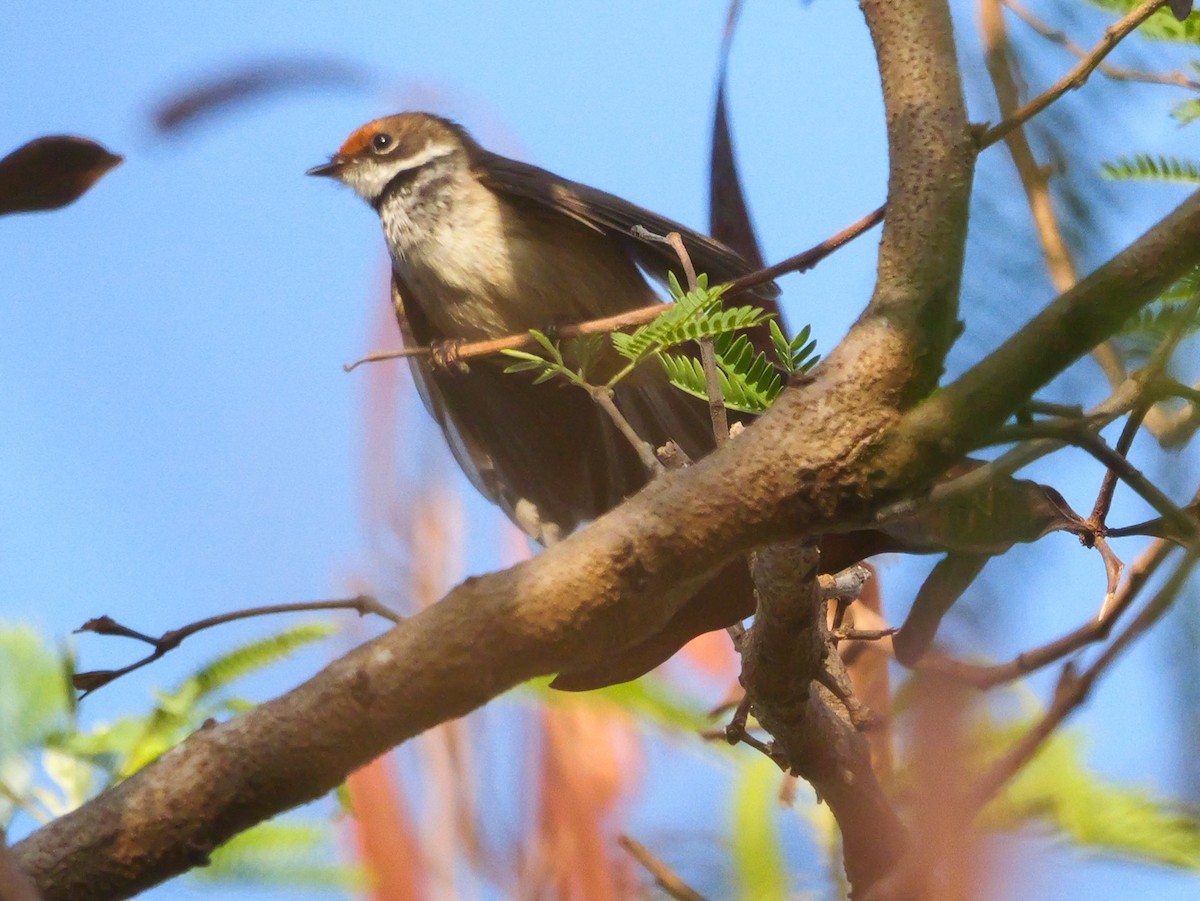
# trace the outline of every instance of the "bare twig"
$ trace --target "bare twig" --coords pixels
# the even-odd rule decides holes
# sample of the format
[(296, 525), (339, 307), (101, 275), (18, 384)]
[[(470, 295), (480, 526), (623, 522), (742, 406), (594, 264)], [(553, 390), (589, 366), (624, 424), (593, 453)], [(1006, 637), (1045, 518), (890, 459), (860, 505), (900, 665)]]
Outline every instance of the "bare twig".
[(614, 424), (621, 434), (635, 450), (647, 472), (653, 475), (664, 471), (665, 467), (649, 443), (643, 440), (617, 407), (609, 389), (604, 386), (588, 386), (589, 394)]
[[(1016, 126), (1004, 136), (1024, 190), (1049, 273), (1056, 290), (1061, 293), (1072, 287), (1078, 280), (1077, 267), (1060, 229), (1049, 189), (1050, 173), (1048, 169), (1038, 165), (1023, 129)], [(985, 45), (985, 60), (1002, 116), (1013, 116), (1017, 110), (1020, 97), (1001, 6), (1002, 0), (981, 0), (981, 32)], [(1093, 348), (1092, 355), (1114, 388), (1124, 380), (1126, 375), (1124, 363), (1111, 342), (1106, 341)]]
[(851, 627), (844, 627), (830, 633), (835, 641), (878, 641), (893, 635), (899, 630), (895, 627), (887, 627), (876, 629), (866, 629)]
[(1193, 548), (1180, 563), (1168, 581), (1125, 629), (1081, 675), (1069, 664), (1064, 667), (1050, 707), (1039, 722), (1020, 738), (983, 778), (976, 789), (974, 803), (981, 808), (1030, 760), (1045, 741), (1076, 708), (1085, 701), (1094, 685), (1126, 648), (1149, 629), (1171, 606), (1184, 586), (1196, 563), (1199, 551)]
[(706, 901), (701, 895), (689, 886), (670, 868), (643, 845), (631, 837), (623, 834), (618, 839), (618, 843), (626, 851), (654, 878), (657, 885), (671, 897), (680, 901)]
[[(1105, 473), (1093, 510), (1088, 520), (1089, 524), (1098, 531), (1103, 531), (1119, 478), (1115, 470), (1108, 468)], [(1127, 457), (1133, 441), (1143, 422), (1148, 408), (1145, 404), (1131, 411), (1116, 445), (1115, 452), (1122, 457)]]
[(1081, 87), (1109, 53), (1125, 38), (1160, 8), (1166, 4), (1166, 0), (1146, 0), (1105, 30), (1104, 36), (1069, 72), (1043, 93), (1020, 107), (1001, 122), (987, 130), (980, 139), (980, 149), (985, 148), (999, 141), (1033, 117), (1047, 108), (1067, 92)]
[[(928, 495), (927, 502), (939, 504), (985, 488), (993, 480), (1009, 476), (1038, 459), (1062, 448), (1066, 442), (1053, 439), (1041, 439), (1022, 443), (989, 462), (962, 475), (935, 485)], [(1126, 380), (1111, 396), (1086, 413), (1078, 422), (1101, 428), (1134, 408), (1143, 398), (1143, 387), (1138, 380), (1132, 378)], [(876, 522), (884, 522), (897, 516), (908, 515), (916, 509), (920, 502), (905, 501), (880, 510), (876, 515)]]
[[(1113, 80), (1128, 81), (1179, 87), (1200, 91), (1200, 83), (1189, 77), (1182, 71), (1162, 72), (1152, 72), (1102, 63), (1096, 68), (1100, 73)], [(1086, 56), (1087, 51), (1071, 39), (1065, 32), (1053, 28), (1037, 17), (1022, 4), (1014, 0), (1003, 0), (1004, 4), (1022, 21), (1041, 36), (1066, 50), (1077, 57), (1082, 58)]]
[[(731, 295), (771, 281), (786, 273), (807, 271), (840, 248), (882, 222), (885, 210), (881, 207), (845, 229), (805, 251), (766, 268), (741, 276), (730, 283), (729, 291)], [(666, 310), (665, 304), (658, 303), (623, 313), (580, 323), (562, 325), (556, 331), (557, 336), (564, 339), (593, 334), (600, 334), (639, 326), (654, 320)], [(527, 332), (502, 337), (459, 344), (456, 348), (456, 358), (462, 360), (495, 354), (507, 349), (531, 348), (537, 343)], [(347, 373), (364, 364), (402, 358), (432, 356), (430, 347), (418, 346), (371, 353), (342, 367)]]
[(152, 646), (153, 650), (149, 655), (127, 666), (114, 670), (103, 670), (75, 673), (72, 679), (74, 687), (85, 697), (100, 688), (159, 659), (178, 646), (187, 638), (201, 631), (243, 619), (285, 613), (348, 609), (356, 611), (360, 616), (375, 614), (396, 623), (402, 618), (369, 595), (361, 595), (352, 599), (289, 603), (248, 608), (206, 618), (167, 632), (156, 638), (144, 634), (125, 626), (105, 615), (88, 621), (75, 631), (132, 638)]
[(1051, 642), (1021, 654), (1006, 663), (988, 666), (975, 665), (932, 653), (925, 655), (916, 665), (917, 669), (934, 671), (951, 676), (983, 690), (1014, 681), (1064, 658), (1089, 644), (1106, 639), (1115, 625), (1174, 548), (1171, 542), (1162, 539), (1154, 541), (1127, 569), (1125, 581), (1099, 615), (1072, 631)]
[(1001, 443), (1028, 438), (1047, 438), (1076, 446), (1085, 451), (1106, 466), (1153, 507), (1185, 540), (1195, 540), (1200, 534), (1200, 528), (1159, 488), (1093, 430), (1077, 421), (1056, 421), (1046, 420), (1026, 425), (1007, 426), (999, 430), (996, 437)]
[(772, 281), (785, 274), (809, 270), (834, 252), (882, 222), (885, 215), (885, 207), (881, 206), (844, 229), (807, 250), (760, 270), (743, 275), (730, 283), (730, 293), (733, 294)]

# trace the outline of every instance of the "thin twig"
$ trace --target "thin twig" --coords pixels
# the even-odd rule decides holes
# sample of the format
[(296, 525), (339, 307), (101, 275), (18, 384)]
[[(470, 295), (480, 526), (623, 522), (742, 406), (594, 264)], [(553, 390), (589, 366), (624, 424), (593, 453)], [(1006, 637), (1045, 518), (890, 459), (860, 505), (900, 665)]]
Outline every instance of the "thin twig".
[(983, 690), (1015, 681), (1064, 658), (1089, 644), (1106, 639), (1116, 624), (1175, 547), (1170, 541), (1160, 539), (1155, 541), (1127, 568), (1125, 581), (1099, 616), (1090, 620), (1074, 630), (1042, 646), (1023, 652), (1006, 663), (986, 666), (968, 663), (932, 653), (927, 654), (916, 664), (916, 668), (945, 674)]
[[(1200, 91), (1200, 83), (1190, 78), (1182, 71), (1162, 72), (1151, 72), (1101, 63), (1097, 68), (1100, 73), (1113, 80), (1128, 81), (1179, 87)], [(1055, 29), (1038, 18), (1029, 10), (1016, 0), (1001, 0), (1019, 19), (1044, 38), (1058, 45), (1077, 57), (1083, 58), (1087, 51), (1071, 39), (1065, 32)]]
[(1011, 132), (1047, 108), (1067, 92), (1081, 87), (1109, 53), (1125, 38), (1160, 8), (1166, 4), (1166, 0), (1146, 0), (1106, 29), (1103, 37), (1068, 73), (1043, 93), (1020, 107), (1002, 121), (985, 132), (980, 139), (980, 149), (988, 147), (1004, 138)]
[(397, 624), (402, 618), (370, 596), (361, 595), (351, 599), (288, 603), (248, 608), (206, 618), (167, 632), (156, 638), (134, 630), (106, 616), (90, 619), (75, 631), (126, 637), (151, 645), (153, 651), (144, 658), (119, 669), (82, 672), (72, 675), (73, 684), (83, 697), (127, 674), (152, 663), (180, 645), (187, 638), (204, 630), (243, 619), (285, 613), (347, 609), (356, 611), (360, 616), (375, 614)]
[(883, 221), (886, 208), (881, 206), (844, 229), (807, 250), (757, 271), (749, 273), (733, 280), (730, 284), (729, 293), (733, 294), (774, 280), (785, 274), (807, 271), (837, 250), (868, 231)]
[(1077, 421), (1042, 420), (1031, 424), (1004, 426), (994, 434), (995, 444), (1032, 439), (1049, 439), (1078, 447), (1115, 472), (1118, 477), (1145, 500), (1187, 541), (1195, 540), (1200, 534), (1198, 527), (1169, 497), (1123, 456), (1118, 453), (1095, 431)]
[(604, 386), (589, 386), (588, 390), (593, 399), (607, 415), (622, 435), (634, 449), (647, 472), (652, 475), (662, 472), (666, 469), (655, 453), (654, 448), (640, 437), (636, 431), (617, 407), (609, 389)]
[[(1022, 443), (989, 462), (955, 478), (936, 484), (925, 499), (906, 500), (879, 510), (875, 517), (875, 523), (883, 523), (896, 518), (910, 515), (926, 503), (941, 504), (962, 496), (985, 489), (992, 481), (1010, 476), (1035, 461), (1062, 448), (1067, 442), (1055, 439), (1041, 439)], [(1087, 412), (1083, 418), (1075, 421), (1097, 428), (1101, 428), (1134, 408), (1144, 398), (1144, 387), (1138, 379), (1130, 377), (1111, 396)]]
[[(1060, 228), (1049, 189), (1050, 171), (1038, 164), (1022, 127), (1016, 127), (1004, 137), (1025, 193), (1037, 235), (1051, 280), (1060, 294), (1070, 289), (1078, 280), (1077, 266)], [(985, 62), (1002, 116), (1013, 116), (1018, 107), (1020, 92), (1001, 6), (1002, 0), (981, 0), (981, 33), (985, 46)], [(1124, 362), (1110, 341), (1105, 341), (1092, 350), (1092, 356), (1104, 372), (1113, 389), (1126, 378)]]
[(1031, 415), (1053, 416), (1051, 417), (1082, 419), (1085, 415), (1082, 406), (1077, 404), (1065, 404), (1039, 400), (1035, 398), (1023, 405), (1021, 413)]
[(1085, 701), (1093, 686), (1127, 647), (1149, 629), (1171, 606), (1186, 583), (1197, 561), (1198, 550), (1193, 549), (1180, 563), (1168, 581), (1127, 627), (1082, 674), (1077, 674), (1071, 665), (1064, 667), (1050, 707), (1039, 722), (1021, 737), (982, 779), (975, 792), (974, 805), (982, 807), (1023, 767), (1030, 761), (1045, 741), (1072, 712)]
[[(884, 210), (882, 206), (855, 223), (807, 250), (773, 265), (744, 275), (730, 282), (728, 291), (730, 295), (770, 282), (783, 274), (806, 271), (883, 220)], [(556, 329), (556, 336), (565, 339), (585, 335), (606, 333), (642, 325), (662, 315), (666, 308), (661, 302), (612, 316), (579, 323), (563, 325)], [(537, 343), (527, 332), (497, 338), (458, 344), (455, 349), (455, 359), (463, 360), (495, 354), (507, 349), (531, 348)], [(426, 345), (374, 352), (342, 367), (347, 373), (363, 364), (403, 358), (432, 356), (432, 349)]]
[(683, 901), (705, 901), (704, 897), (690, 887), (669, 867), (643, 845), (628, 835), (623, 834), (618, 837), (618, 844), (635, 859), (655, 880), (656, 884), (671, 897)]
[[(719, 377), (712, 336), (704, 336), (699, 341), (702, 366), (705, 377), (706, 394), (714, 438), (715, 446), (719, 448), (729, 439), (729, 424)], [(666, 242), (671, 245), (679, 257), (688, 283), (688, 291), (695, 292), (698, 286), (695, 269), (681, 236), (678, 232), (672, 232), (666, 236)]]
[[(1115, 470), (1108, 468), (1105, 473), (1093, 510), (1088, 520), (1089, 525), (1098, 531), (1104, 529), (1119, 478)], [(1127, 457), (1133, 441), (1143, 422), (1148, 409), (1147, 405), (1143, 404), (1131, 411), (1119, 437), (1115, 450), (1121, 457)]]
[(887, 627), (876, 629), (864, 629), (852, 627), (842, 627), (831, 632), (831, 637), (835, 642), (842, 641), (878, 641), (893, 635), (898, 631), (898, 627)]

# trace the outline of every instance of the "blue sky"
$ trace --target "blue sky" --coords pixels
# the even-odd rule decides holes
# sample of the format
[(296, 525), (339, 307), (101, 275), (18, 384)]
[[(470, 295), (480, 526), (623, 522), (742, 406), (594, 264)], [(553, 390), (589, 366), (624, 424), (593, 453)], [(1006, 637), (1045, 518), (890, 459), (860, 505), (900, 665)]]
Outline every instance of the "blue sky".
[[(0, 612), (59, 636), (103, 611), (151, 633), (233, 607), (337, 595), (356, 587), (370, 553), (362, 492), (364, 376), (340, 368), (372, 347), (385, 267), (377, 220), (351, 193), (303, 176), (361, 122), (405, 108), (429, 108), (462, 120), (482, 142), (702, 228), (713, 82), (724, 3), (358, 3), (275, 6), (228, 2), (57, 6), (17, 0), (0, 40), (0, 153), (42, 133), (68, 132), (93, 136), (127, 159), (79, 204), (57, 213), (0, 219), (0, 384)], [(743, 177), (768, 261), (804, 249), (879, 205), (887, 178), (882, 115), (869, 41), (855, 4), (748, 3), (730, 62), (730, 103)], [(154, 134), (149, 113), (158, 102), (204, 78), (250, 62), (311, 56), (362, 68), (364, 87), (283, 97), (230, 112), (172, 138)], [(1120, 779), (1172, 789), (1175, 776), (1153, 746), (1139, 743), (1155, 716), (1136, 700), (1152, 689), (1153, 644), (1131, 655), (1077, 722), (1089, 736), (1094, 765)], [(785, 311), (794, 326), (810, 321), (824, 348), (843, 333), (869, 295), (874, 278), (874, 234), (805, 276), (785, 279)], [(1092, 610), (1102, 582), (1098, 563), (1061, 538), (1051, 545), (1059, 582), (1091, 593), (1028, 604), (997, 633), (968, 615), (961, 630), (999, 657), (1076, 624)], [(981, 229), (971, 246), (963, 299), (969, 332), (951, 362), (959, 367), (1052, 295), (1047, 283), (1029, 283), (1014, 296), (992, 297), (1007, 235)], [(1095, 155), (1180, 143), (1160, 94), (1123, 92), (1112, 100), (1130, 132), (1108, 128)], [(116, 715), (177, 670), (215, 653), (226, 639), (208, 635), (180, 656), (87, 702), (94, 715)], [(1089, 256), (1097, 263), (1178, 201), (1179, 193), (1162, 191), (1123, 202)], [(1190, 879), (1105, 864), (1090, 867), (1100, 897), (1121, 897), (1133, 885), (1181, 898), (1195, 889)], [(1002, 212), (1027, 229), (1005, 158), (997, 148), (980, 166)], [(1081, 509), (1089, 509), (1097, 473), (1083, 465), (1066, 475), (1054, 464), (1037, 470)], [(1045, 852), (1013, 891), (1056, 897), (1066, 852)], [(496, 515), (472, 498), (470, 569), (493, 568), (499, 555), (487, 549)], [(884, 566), (885, 593), (902, 610), (927, 562)], [(122, 661), (125, 649), (91, 638), (82, 642), (86, 667)], [(1099, 399), (1096, 373), (1083, 365), (1061, 388)], [(963, 9), (963, 59), (974, 59), (973, 11)], [(1028, 573), (1042, 559), (1027, 551), (1005, 574)], [(144, 897), (181, 899), (190, 889), (167, 885)], [(993, 116), (974, 84), (975, 118)], [(1070, 64), (1066, 57), (1049, 56), (1048, 73)], [(1141, 511), (1120, 505), (1115, 521)]]

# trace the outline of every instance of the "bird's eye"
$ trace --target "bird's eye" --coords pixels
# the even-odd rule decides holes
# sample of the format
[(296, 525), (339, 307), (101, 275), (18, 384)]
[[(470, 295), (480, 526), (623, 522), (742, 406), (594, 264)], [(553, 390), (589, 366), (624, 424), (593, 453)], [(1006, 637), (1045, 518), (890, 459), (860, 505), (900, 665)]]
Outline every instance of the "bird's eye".
[(384, 133), (378, 133), (372, 138), (371, 145), (373, 149), (376, 153), (383, 153), (387, 151), (392, 147), (394, 140), (390, 134)]

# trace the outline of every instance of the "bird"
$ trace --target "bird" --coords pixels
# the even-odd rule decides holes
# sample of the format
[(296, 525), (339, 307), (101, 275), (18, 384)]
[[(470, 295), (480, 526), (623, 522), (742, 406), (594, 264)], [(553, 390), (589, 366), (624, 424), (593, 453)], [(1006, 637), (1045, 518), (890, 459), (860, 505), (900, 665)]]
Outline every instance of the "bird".
[[(392, 265), (393, 298), (402, 338), (407, 345), (438, 348), (614, 315), (663, 300), (651, 283), (665, 284), (671, 274), (683, 278), (677, 251), (654, 237), (678, 233), (696, 271), (706, 273), (713, 284), (732, 281), (753, 268), (725, 244), (616, 196), (484, 149), (460, 124), (426, 112), (405, 112), (372, 121), (354, 131), (328, 161), (308, 170), (308, 175), (329, 177), (352, 189), (378, 214)], [(645, 485), (652, 475), (632, 445), (585, 391), (567, 384), (535, 383), (536, 372), (505, 373), (506, 358), (473, 358), (467, 366), (440, 365), (425, 355), (409, 360), (422, 399), (470, 482), (533, 540), (549, 546), (617, 505)], [(658, 634), (640, 637), (616, 655), (558, 674), (555, 687), (580, 690), (631, 679), (660, 664), (696, 634), (729, 625), (753, 612), (753, 592), (746, 565), (740, 560), (717, 573)], [(640, 437), (654, 448), (673, 441), (693, 461), (712, 451), (715, 443), (707, 405), (672, 386), (660, 366), (640, 366), (614, 388), (614, 402)], [(771, 304), (779, 291), (771, 282), (752, 288), (757, 300)]]

